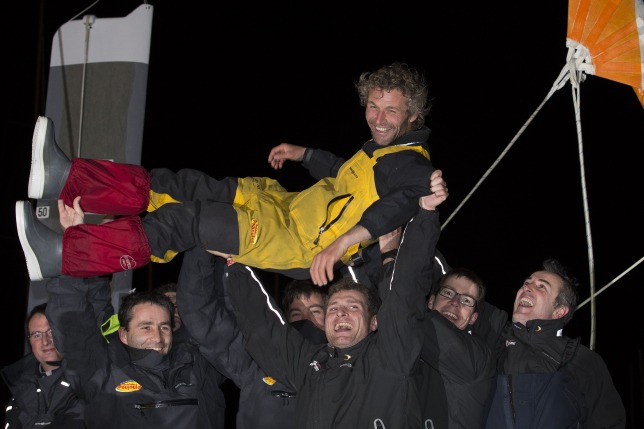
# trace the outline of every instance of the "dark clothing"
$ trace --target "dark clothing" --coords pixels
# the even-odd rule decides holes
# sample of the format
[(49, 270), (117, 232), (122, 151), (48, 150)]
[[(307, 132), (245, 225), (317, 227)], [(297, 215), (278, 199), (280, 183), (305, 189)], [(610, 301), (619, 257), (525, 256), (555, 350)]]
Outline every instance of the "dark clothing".
[[(421, 353), (421, 363), (414, 377), (415, 382), (420, 394), (423, 428), (446, 429), (476, 429), (484, 426), (487, 409), (494, 387), (496, 371), (491, 346), (467, 330), (459, 329), (438, 312), (428, 311), (423, 322), (423, 345)], [(428, 253), (426, 247), (420, 247), (409, 253), (400, 253), (394, 262), (383, 265), (379, 273), (379, 291), (383, 300), (387, 298), (389, 280), (395, 270), (414, 270), (423, 269), (431, 280), (433, 293), (435, 293), (440, 280), (449, 268), (442, 254), (437, 251)]]
[[(201, 249), (192, 249), (184, 254), (177, 287), (177, 301), (182, 313), (182, 320), (193, 338), (200, 343), (202, 352), (207, 359), (239, 388), (240, 392), (236, 424), (237, 429), (295, 429), (296, 391), (293, 386), (280, 380), (276, 374), (266, 374), (250, 356), (244, 347), (244, 341), (233, 315), (225, 304), (222, 275), (225, 262), (224, 258), (217, 258)], [(307, 320), (298, 324), (298, 330), (316, 344), (325, 343), (324, 332)]]
[[(498, 372), (495, 392), (487, 420), (487, 427), (492, 429), (537, 428), (595, 428), (625, 428), (625, 410), (619, 394), (613, 384), (611, 376), (604, 362), (598, 354), (579, 343), (579, 339), (571, 339), (561, 334), (566, 321), (561, 319), (545, 320), (532, 320), (525, 326), (520, 323), (506, 322), (502, 325), (493, 327), (490, 332), (501, 332), (496, 346)], [(488, 308), (487, 312), (497, 323), (504, 320)], [(488, 338), (494, 338), (497, 334), (491, 334)]]
[[(31, 352), (13, 364), (2, 369), (1, 373), (4, 380), (11, 391), (13, 396), (8, 406), (6, 421), (10, 428), (29, 428), (46, 426), (52, 428), (85, 428), (84, 415), (84, 402), (80, 400), (60, 368), (55, 370), (49, 376), (41, 372), (39, 363)], [(100, 326), (114, 312), (111, 303), (111, 291), (90, 286), (94, 283), (107, 281), (105, 278), (91, 278), (82, 280), (87, 286), (89, 297), (95, 316), (95, 325)]]
[[(319, 428), (421, 428), (417, 393), (411, 377), (417, 365), (422, 343), (420, 328), (425, 312), (424, 297), (430, 286), (427, 273), (422, 270), (395, 271), (388, 298), (382, 305), (377, 315), (378, 329), (352, 347), (341, 349), (326, 345), (313, 345), (287, 324), (276, 310), (277, 306), (250, 267), (235, 263), (227, 267), (225, 281), (226, 291), (230, 298), (240, 327), (247, 341), (246, 346), (252, 356), (267, 373), (284, 373), (287, 379), (296, 386), (298, 394), (298, 406), (295, 424), (298, 429)], [(437, 213), (420, 210), (407, 227), (410, 250), (422, 245), (434, 248), (440, 232)], [(404, 237), (401, 253), (407, 251)]]
[(424, 335), (423, 349), (421, 357), (424, 364), (419, 367), (418, 381), (423, 407), (423, 417), (426, 427), (432, 427), (436, 429), (449, 428), (475, 429), (484, 427), (487, 408), (493, 392), (496, 372), (492, 352), (488, 345), (468, 331), (459, 329), (438, 312), (430, 311), (426, 316), (423, 329)]
[(7, 407), (5, 426), (9, 429), (14, 428), (39, 428), (80, 429), (85, 428), (84, 415), (84, 405), (66, 380), (60, 367), (47, 376), (41, 372), (39, 363), (31, 353), (14, 363), (3, 368), (1, 374), (12, 394), (12, 398)]
[[(111, 429), (115, 428), (223, 428), (225, 400), (218, 386), (224, 380), (205, 359), (190, 341), (181, 342), (173, 346), (168, 355), (162, 355), (155, 351), (136, 349), (126, 346), (119, 340), (117, 332), (103, 338), (102, 333), (95, 325), (93, 312), (88, 298), (92, 293), (81, 279), (65, 277), (49, 279), (46, 286), (50, 297), (46, 312), (55, 336), (58, 349), (65, 356), (63, 367), (73, 386), (86, 402), (86, 420), (89, 428)], [(109, 283), (105, 282), (92, 286), (109, 288)]]

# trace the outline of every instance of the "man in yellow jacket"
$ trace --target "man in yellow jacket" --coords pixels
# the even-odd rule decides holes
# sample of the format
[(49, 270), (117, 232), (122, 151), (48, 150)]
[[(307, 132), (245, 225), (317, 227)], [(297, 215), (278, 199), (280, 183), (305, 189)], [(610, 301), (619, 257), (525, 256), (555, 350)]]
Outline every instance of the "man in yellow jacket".
[(146, 170), (140, 166), (77, 158), (70, 161), (55, 143), (52, 122), (46, 117), (39, 118), (34, 134), (29, 198), (60, 198), (61, 210), (72, 210), (75, 203), (79, 211), (116, 215), (116, 220), (100, 225), (72, 225), (60, 236), (35, 220), (29, 204), (19, 202), (16, 207), (17, 224), (31, 279), (36, 280), (61, 274), (79, 277), (93, 276), (139, 268), (151, 261), (166, 262), (179, 252), (197, 246), (240, 263), (298, 278), (310, 277), (317, 286), (332, 281), (334, 270), (380, 236), (404, 224), (416, 213), (418, 197), (428, 194), (431, 180), (443, 181), (429, 160), (427, 140), (431, 131), (423, 124), (429, 108), (426, 84), (422, 75), (405, 64), (395, 63), (372, 72), (363, 73), (356, 85), (372, 136), (353, 157), (346, 161), (325, 151), (283, 143), (272, 149), (268, 160), (274, 168), (281, 168), (285, 160), (300, 161), (319, 182), (301, 192), (288, 192), (274, 179), (258, 177), (214, 179), (199, 171), (186, 169), (175, 172), (165, 169)]

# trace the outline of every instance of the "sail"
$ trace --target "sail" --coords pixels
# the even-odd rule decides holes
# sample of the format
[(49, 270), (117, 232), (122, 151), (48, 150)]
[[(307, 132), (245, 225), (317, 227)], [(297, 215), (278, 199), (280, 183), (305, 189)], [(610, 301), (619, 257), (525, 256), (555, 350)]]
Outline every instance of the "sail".
[(644, 0), (569, 0), (567, 35), (567, 46), (575, 51), (579, 61), (583, 63), (578, 69), (590, 74), (632, 86), (644, 108)]

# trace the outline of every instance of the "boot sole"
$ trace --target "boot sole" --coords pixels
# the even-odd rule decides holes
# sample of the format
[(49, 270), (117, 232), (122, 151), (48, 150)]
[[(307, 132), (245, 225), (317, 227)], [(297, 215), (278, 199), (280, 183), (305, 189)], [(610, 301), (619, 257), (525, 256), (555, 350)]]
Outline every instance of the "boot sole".
[(28, 189), (28, 197), (34, 199), (38, 199), (42, 198), (44, 190), (45, 173), (44, 168), (44, 150), (45, 138), (47, 133), (48, 121), (46, 117), (39, 117), (36, 124), (32, 141), (32, 155)]
[(29, 276), (31, 281), (36, 281), (44, 279), (35, 253), (31, 247), (28, 239), (26, 235), (25, 218), (26, 203), (23, 201), (17, 201), (15, 208), (16, 222), (18, 235), (26, 260)]

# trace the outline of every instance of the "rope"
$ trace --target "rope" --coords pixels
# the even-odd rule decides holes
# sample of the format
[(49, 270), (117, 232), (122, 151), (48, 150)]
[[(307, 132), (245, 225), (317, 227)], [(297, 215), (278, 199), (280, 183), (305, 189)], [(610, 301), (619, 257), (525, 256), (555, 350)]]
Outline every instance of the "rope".
[(529, 118), (506, 147), (501, 154), (488, 169), (474, 187), (459, 205), (451, 214), (446, 221), (442, 224), (441, 229), (444, 229), (451, 220), (460, 210), (473, 194), (511, 148), (527, 127), (533, 120), (545, 104), (551, 97), (555, 91), (563, 87), (569, 78), (568, 68), (564, 67), (560, 74), (547, 95), (535, 111)]
[(490, 167), (463, 200), (442, 225), (440, 229), (444, 229), (503, 158), (550, 98), (569, 81), (571, 83), (577, 133), (581, 180), (588, 255), (590, 286), (590, 297), (578, 306), (576, 310), (580, 308), (588, 302), (591, 302), (591, 316), (590, 349), (594, 351), (596, 340), (596, 296), (605, 290), (644, 260), (644, 257), (605, 286), (599, 292), (595, 292), (595, 268), (593, 248), (587, 193), (584, 162), (583, 140), (581, 126), (580, 103), (580, 84), (586, 79), (586, 73), (594, 74), (594, 67), (588, 51), (584, 46), (568, 39), (567, 43), (568, 51), (566, 64), (562, 70), (545, 98)]
[(577, 70), (574, 56), (568, 62), (571, 71), (571, 75), (576, 77), (571, 79), (572, 96), (575, 113), (575, 118), (577, 134), (580, 171), (583, 201), (587, 247), (588, 254), (590, 294), (591, 310), (590, 349), (595, 350), (596, 334), (596, 305), (595, 282), (595, 271), (593, 245), (588, 204), (584, 159), (583, 140), (581, 126), (580, 103), (580, 84), (584, 79), (583, 71)]
[[(614, 284), (626, 274), (632, 270), (638, 265), (644, 261), (644, 256), (641, 258), (627, 269), (607, 284), (594, 294), (596, 296), (598, 295), (608, 288)], [(591, 301), (591, 298), (589, 297), (577, 306), (575, 310), (576, 311), (578, 310), (586, 304)]]

